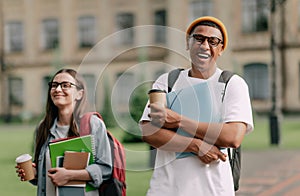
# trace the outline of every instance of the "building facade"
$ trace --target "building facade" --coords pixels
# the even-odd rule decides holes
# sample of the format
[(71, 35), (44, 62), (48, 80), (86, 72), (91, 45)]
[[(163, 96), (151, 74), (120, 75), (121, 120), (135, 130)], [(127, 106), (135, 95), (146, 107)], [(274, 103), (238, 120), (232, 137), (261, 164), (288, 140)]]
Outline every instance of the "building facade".
[[(184, 31), (192, 20), (202, 15), (211, 15), (221, 19), (227, 27), (229, 36), (229, 45), (222, 57), (218, 60), (218, 65), (223, 69), (229, 69), (244, 77), (248, 83), (253, 107), (256, 112), (269, 112), (273, 106), (275, 97), (277, 107), (287, 112), (300, 112), (300, 106), (300, 0), (276, 0), (276, 10), (272, 11), (271, 0), (229, 0), (225, 1), (211, 0), (189, 0), (185, 1), (163, 0), (50, 0), (1, 0), (0, 9), (0, 56), (1, 64), (0, 115), (4, 117), (9, 116), (20, 116), (25, 119), (40, 115), (43, 111), (46, 102), (47, 86), (51, 76), (59, 69), (63, 67), (71, 67), (78, 70), (86, 79), (89, 89), (89, 98), (99, 112), (103, 107), (105, 94), (109, 93), (112, 97), (111, 101), (113, 108), (124, 112), (128, 111), (128, 102), (134, 89), (143, 84), (152, 82), (158, 75), (175, 67), (189, 67), (189, 58), (186, 48)], [(272, 35), (275, 41), (273, 54), (270, 47)], [(276, 95), (272, 93), (275, 87)]]

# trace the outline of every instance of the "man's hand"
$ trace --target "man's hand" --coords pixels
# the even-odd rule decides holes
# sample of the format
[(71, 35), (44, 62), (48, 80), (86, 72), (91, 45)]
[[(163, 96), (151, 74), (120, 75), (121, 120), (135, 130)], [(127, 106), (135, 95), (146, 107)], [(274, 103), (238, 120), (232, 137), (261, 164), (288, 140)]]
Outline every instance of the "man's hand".
[(155, 103), (153, 103), (148, 106), (151, 108), (151, 112), (149, 115), (151, 118), (151, 123), (156, 126), (163, 127), (167, 129), (169, 129), (178, 128), (180, 124), (181, 118), (181, 116), (177, 113), (169, 109), (162, 106), (162, 105)]
[(203, 163), (208, 164), (214, 161), (221, 159), (222, 161), (226, 161), (226, 154), (222, 153), (216, 146), (209, 144), (205, 142), (202, 142), (201, 146), (199, 148), (199, 152), (198, 154), (199, 158)]

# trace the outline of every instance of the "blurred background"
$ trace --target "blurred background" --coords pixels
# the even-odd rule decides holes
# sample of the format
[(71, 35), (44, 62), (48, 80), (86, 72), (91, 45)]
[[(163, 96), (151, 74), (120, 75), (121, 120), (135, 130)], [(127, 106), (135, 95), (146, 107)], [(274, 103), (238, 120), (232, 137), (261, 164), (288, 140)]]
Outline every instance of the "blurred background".
[[(257, 112), (269, 112), (272, 108), (272, 96), (273, 80), (276, 80), (276, 99), (279, 110), (291, 113), (300, 111), (299, 61), (300, 41), (300, 4), (298, 0), (274, 0), (276, 9), (272, 7), (272, 0), (230, 0), (226, 1), (202, 0), (177, 1), (167, 0), (83, 0), (1, 0), (0, 9), (0, 38), (1, 81), (0, 114), (6, 122), (15, 117), (25, 120), (39, 116), (43, 111), (46, 100), (47, 84), (51, 75), (63, 66), (79, 66), (82, 62), (87, 68), (82, 72), (92, 90), (100, 77), (94, 73), (95, 69), (108, 63), (106, 74), (101, 81), (107, 81), (108, 88), (112, 88), (119, 76), (126, 72), (127, 76), (122, 85), (118, 86), (125, 97), (131, 92), (126, 92), (126, 86), (134, 86), (141, 76), (127, 71), (130, 67), (144, 61), (158, 61), (178, 67), (190, 66), (187, 58), (178, 57), (178, 52), (185, 52), (185, 39), (174, 40), (168, 33), (165, 28), (155, 28), (151, 31), (141, 33), (136, 31), (132, 27), (143, 25), (154, 25), (175, 28), (183, 32), (192, 20), (203, 15), (211, 15), (221, 19), (227, 28), (229, 36), (229, 46), (217, 64), (224, 69), (229, 69), (243, 76), (247, 81), (253, 103), (253, 109)], [(83, 60), (96, 44), (120, 31), (128, 28), (132, 28), (118, 36), (114, 36), (111, 44), (106, 44), (105, 50), (101, 51), (97, 59)], [(143, 73), (144, 80), (155, 80), (157, 76), (166, 71), (167, 66), (149, 65)], [(104, 107), (104, 83), (96, 86), (95, 101), (96, 109), (101, 111)], [(139, 43), (150, 43), (153, 47), (145, 47), (133, 48)], [(174, 48), (178, 49), (177, 53), (168, 48)], [(275, 47), (270, 46), (273, 39)], [(276, 73), (271, 72), (275, 69)]]
[[(130, 170), (143, 171), (151, 169), (151, 158), (148, 151), (148, 146), (141, 141), (137, 122), (146, 103), (148, 90), (152, 82), (161, 74), (175, 67), (189, 67), (189, 60), (185, 42), (184, 32), (191, 21), (200, 16), (210, 15), (221, 19), (227, 28), (229, 37), (228, 47), (218, 61), (218, 66), (223, 69), (228, 69), (242, 76), (248, 82), (254, 116), (257, 125), (253, 136), (245, 137), (245, 150), (266, 149), (272, 147), (298, 149), (299, 128), (300, 98), (300, 0), (161, 0), (9, 0), (0, 0), (0, 117), (0, 128), (4, 135), (2, 146), (8, 137), (15, 142), (6, 143), (16, 150), (0, 158), (3, 164), (11, 163), (9, 167), (13, 168), (13, 158), (23, 151), (17, 149), (18, 142), (28, 141), (28, 146), (25, 150), (31, 150), (33, 128), (44, 114), (48, 84), (51, 77), (58, 69), (65, 67), (77, 68), (87, 81), (90, 101), (94, 104), (95, 110), (101, 112), (107, 125), (126, 145)], [(140, 193), (134, 193), (134, 188), (129, 188), (133, 196), (145, 193), (151, 171), (145, 177), (130, 173), (130, 180), (139, 181), (145, 178), (145, 187)], [(288, 138), (283, 135), (292, 132)], [(137, 151), (143, 154), (136, 156)], [(256, 131), (260, 131), (257, 136)]]

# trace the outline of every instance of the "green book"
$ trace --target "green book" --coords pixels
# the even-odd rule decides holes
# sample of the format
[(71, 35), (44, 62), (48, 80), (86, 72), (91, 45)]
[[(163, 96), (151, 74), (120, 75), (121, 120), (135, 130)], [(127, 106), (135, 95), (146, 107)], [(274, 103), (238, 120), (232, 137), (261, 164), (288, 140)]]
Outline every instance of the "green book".
[(65, 151), (85, 152), (90, 152), (92, 156), (90, 156), (89, 163), (90, 164), (94, 163), (95, 149), (93, 136), (91, 135), (87, 135), (85, 136), (77, 137), (69, 139), (53, 142), (52, 141), (49, 145), (51, 162), (52, 167), (57, 167), (56, 164), (56, 158), (59, 156), (64, 156)]
[[(64, 156), (65, 151), (85, 152), (89, 152), (91, 155), (89, 159), (89, 165), (95, 162), (95, 150), (94, 139), (92, 135), (87, 135), (85, 136), (77, 137), (68, 139), (64, 139), (56, 141), (51, 142), (49, 145), (50, 154), (51, 164), (53, 168), (57, 167), (56, 162), (57, 164), (57, 157), (62, 156)], [(88, 184), (86, 184), (86, 191), (93, 190), (95, 189)]]

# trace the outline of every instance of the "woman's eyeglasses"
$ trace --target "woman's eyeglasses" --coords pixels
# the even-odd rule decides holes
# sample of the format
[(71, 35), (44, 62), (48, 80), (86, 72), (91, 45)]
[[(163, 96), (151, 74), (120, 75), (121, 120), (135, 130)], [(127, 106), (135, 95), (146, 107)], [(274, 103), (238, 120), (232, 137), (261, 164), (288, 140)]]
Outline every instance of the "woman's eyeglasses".
[(217, 47), (220, 43), (223, 43), (222, 40), (217, 37), (208, 37), (201, 34), (192, 34), (191, 37), (192, 37), (198, 42), (201, 44), (203, 44), (207, 38), (207, 40), (209, 45), (213, 47)]
[(59, 82), (61, 83), (57, 82), (49, 82), (48, 84), (51, 89), (54, 90), (58, 88), (59, 85), (61, 88), (61, 89), (65, 90), (69, 89), (73, 86), (78, 87), (76, 88), (81, 89), (80, 87), (75, 84), (74, 84), (70, 82)]

